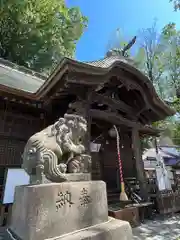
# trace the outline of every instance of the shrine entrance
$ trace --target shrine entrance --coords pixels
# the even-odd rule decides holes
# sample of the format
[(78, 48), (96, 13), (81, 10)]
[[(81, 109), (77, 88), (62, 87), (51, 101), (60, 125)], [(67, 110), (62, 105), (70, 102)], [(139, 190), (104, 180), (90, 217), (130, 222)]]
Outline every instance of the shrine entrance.
[[(99, 124), (99, 120), (93, 119), (93, 123), (91, 127), (91, 140), (95, 144), (99, 144), (99, 149), (93, 149), (91, 153), (92, 157), (92, 176), (93, 180), (102, 180), (106, 182), (108, 197), (109, 199), (109, 195), (117, 193), (118, 197), (120, 192), (120, 184), (119, 165), (117, 153), (117, 148), (116, 135), (112, 136), (111, 133), (112, 128), (112, 124), (101, 121)], [(124, 125), (119, 125), (118, 128), (120, 136), (120, 151), (122, 163), (123, 170), (123, 174), (124, 178), (138, 178), (136, 168), (137, 163), (133, 153), (132, 144), (132, 133), (131, 129)]]
[(119, 174), (119, 170), (117, 157), (116, 142), (114, 139), (112, 140), (108, 140), (103, 144), (99, 154), (100, 160), (102, 163), (101, 167), (102, 175), (102, 180), (106, 182), (107, 189), (108, 193), (110, 191), (119, 191), (119, 178), (118, 180)]

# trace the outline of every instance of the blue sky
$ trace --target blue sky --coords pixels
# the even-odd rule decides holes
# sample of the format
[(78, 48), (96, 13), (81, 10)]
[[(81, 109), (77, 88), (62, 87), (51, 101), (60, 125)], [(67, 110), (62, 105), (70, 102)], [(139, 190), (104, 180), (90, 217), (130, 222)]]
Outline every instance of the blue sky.
[(180, 29), (180, 12), (173, 12), (173, 4), (168, 2), (169, 0), (105, 0), (65, 0), (69, 6), (79, 6), (84, 15), (88, 16), (89, 22), (88, 27), (79, 41), (77, 45), (76, 58), (81, 61), (96, 60), (102, 58), (112, 42), (115, 37), (115, 33), (117, 28), (121, 29), (126, 39), (130, 39), (132, 37), (137, 34), (140, 29), (145, 28), (151, 27), (154, 19), (157, 18), (157, 25), (159, 29), (169, 22), (175, 22)]

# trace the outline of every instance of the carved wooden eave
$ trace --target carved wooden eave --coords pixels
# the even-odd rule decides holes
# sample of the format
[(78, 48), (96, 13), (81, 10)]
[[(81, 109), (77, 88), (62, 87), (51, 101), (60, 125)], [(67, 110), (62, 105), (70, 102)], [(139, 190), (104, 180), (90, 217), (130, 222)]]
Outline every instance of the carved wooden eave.
[[(163, 119), (168, 116), (174, 115), (175, 111), (173, 110), (159, 98), (153, 86), (147, 77), (142, 74), (139, 70), (134, 67), (125, 59), (118, 56), (112, 56), (98, 61), (85, 63), (79, 62), (68, 58), (64, 58), (59, 65), (47, 80), (41, 86), (36, 92), (32, 93), (7, 87), (0, 85), (0, 95), (9, 94), (26, 100), (27, 99), (32, 102), (37, 101), (49, 104), (54, 99), (68, 98), (68, 94), (84, 94), (87, 90), (96, 91), (98, 95), (102, 89), (106, 87), (111, 87), (111, 81), (112, 77), (116, 77), (116, 80), (113, 85), (118, 88), (125, 86), (128, 91), (135, 90), (140, 92), (145, 104), (144, 107), (141, 107), (136, 114), (140, 116), (145, 125), (146, 123)], [(103, 100), (111, 105), (113, 105), (120, 109), (123, 107), (123, 104), (117, 101), (113, 103), (112, 99), (105, 98), (105, 96), (101, 96)], [(131, 114), (132, 106), (127, 106), (126, 111), (130, 117)]]
[(20, 104), (28, 106), (35, 108), (43, 108), (43, 102), (40, 100), (36, 99), (33, 95), (34, 94), (25, 94), (27, 93), (20, 90), (15, 89), (4, 86), (3, 85), (1, 89), (1, 84), (0, 86), (0, 100), (3, 101), (17, 103), (15, 104)]
[[(59, 91), (55, 93), (56, 97), (65, 95), (69, 93), (70, 89), (74, 92), (76, 84), (78, 89), (80, 89), (80, 86), (91, 87), (94, 91), (98, 91), (104, 87), (105, 85), (109, 83), (112, 76), (117, 76), (117, 78), (120, 78), (119, 84), (123, 84), (129, 89), (136, 89), (140, 91), (143, 97), (146, 104), (146, 109), (143, 109), (143, 111), (151, 111), (155, 113), (156, 117), (149, 122), (163, 119), (168, 116), (175, 114), (175, 111), (170, 108), (159, 98), (153, 86), (147, 77), (142, 74), (139, 70), (132, 66), (125, 60), (118, 57), (113, 57), (104, 59), (99, 61), (87, 63), (83, 63), (70, 59), (65, 58), (50, 77), (44, 84), (36, 93), (37, 96), (42, 99), (46, 99), (53, 98), (53, 92), (57, 90)], [(142, 113), (140, 109), (140, 114)], [(52, 93), (53, 87), (54, 89)], [(51, 94), (47, 93), (51, 92)]]

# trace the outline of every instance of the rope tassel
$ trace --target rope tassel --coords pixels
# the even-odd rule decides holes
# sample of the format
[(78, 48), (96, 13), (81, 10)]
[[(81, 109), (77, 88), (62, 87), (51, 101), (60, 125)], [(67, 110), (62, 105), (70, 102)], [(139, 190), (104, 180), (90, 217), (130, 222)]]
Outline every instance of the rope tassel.
[(118, 130), (116, 126), (114, 124), (113, 128), (114, 127), (116, 134), (117, 151), (117, 153), (119, 166), (120, 180), (121, 187), (120, 200), (121, 201), (127, 201), (128, 199), (127, 195), (125, 191), (125, 187), (124, 182), (123, 175), (122, 162), (120, 154), (120, 139)]

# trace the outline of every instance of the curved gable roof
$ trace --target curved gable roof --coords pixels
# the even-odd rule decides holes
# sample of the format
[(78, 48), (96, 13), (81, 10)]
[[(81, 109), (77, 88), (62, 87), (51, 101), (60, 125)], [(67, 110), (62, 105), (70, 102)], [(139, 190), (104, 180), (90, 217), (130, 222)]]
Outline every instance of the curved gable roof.
[(0, 90), (4, 89), (3, 88), (3, 84), (5, 86), (4, 91), (11, 92), (11, 90), (15, 94), (35, 99), (42, 99), (51, 88), (60, 81), (62, 77), (65, 72), (79, 72), (88, 74), (92, 75), (97, 75), (97, 86), (104, 83), (110, 79), (104, 78), (98, 79), (98, 76), (104, 76), (110, 72), (114, 68), (123, 69), (135, 76), (138, 80), (138, 85), (147, 90), (147, 91), (144, 95), (163, 111), (165, 116), (175, 115), (175, 111), (171, 109), (168, 105), (159, 98), (152, 84), (148, 78), (143, 73), (133, 66), (129, 59), (123, 57), (117, 56), (111, 56), (97, 61), (85, 62), (81, 62), (71, 59), (67, 58), (63, 58), (61, 62), (47, 80), (45, 80), (45, 77), (35, 73), (31, 72), (30, 75), (30, 70), (24, 71), (21, 69), (14, 68), (4, 63), (9, 61), (1, 62), (0, 60), (0, 85), (1, 83)]
[[(141, 86), (142, 90), (146, 89), (145, 90), (144, 95), (147, 100), (153, 102), (153, 104), (157, 107), (162, 110), (164, 117), (174, 115), (175, 111), (168, 106), (163, 100), (161, 100), (157, 94), (153, 85), (147, 77), (139, 70), (132, 65), (132, 62), (129, 62), (129, 59), (126, 59), (122, 57), (116, 56), (110, 56), (112, 57), (107, 57), (101, 60), (89, 62), (79, 62), (68, 58), (64, 58), (62, 62), (60, 64), (55, 70), (49, 78), (38, 90), (36, 94), (40, 96), (42, 94), (46, 92), (48, 87), (50, 89), (60, 78), (64, 71), (69, 70), (67, 71), (86, 73), (86, 74), (90, 74), (90, 76), (95, 75), (97, 75), (97, 80), (96, 82), (97, 86), (105, 83), (110, 80), (106, 78), (105, 79), (106, 74), (108, 74), (112, 69), (116, 68), (123, 69), (135, 76), (138, 80), (138, 85)], [(104, 76), (105, 77), (100, 80), (100, 76)], [(57, 79), (56, 76), (60, 73), (61, 73)]]

